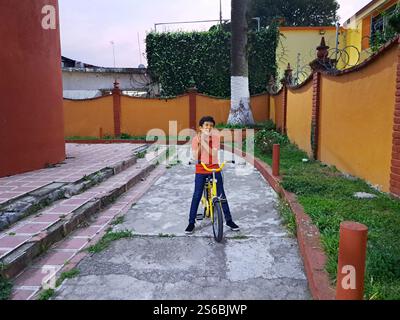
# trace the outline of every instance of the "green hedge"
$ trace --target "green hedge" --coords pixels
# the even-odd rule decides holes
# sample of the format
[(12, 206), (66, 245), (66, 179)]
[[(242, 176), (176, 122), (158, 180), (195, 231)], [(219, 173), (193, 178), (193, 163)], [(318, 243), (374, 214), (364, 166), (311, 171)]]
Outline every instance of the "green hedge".
[[(213, 30), (206, 32), (189, 32), (149, 33), (146, 37), (148, 69), (153, 79), (161, 84), (162, 90), (162, 96), (174, 96), (184, 93), (186, 89), (194, 85), (198, 88), (199, 92), (213, 96), (225, 98), (230, 96), (230, 66), (231, 34), (222, 30)], [(271, 75), (276, 75), (276, 51), (279, 35), (278, 29), (275, 25), (268, 28), (264, 28), (259, 32), (250, 32), (248, 44), (249, 50), (249, 68), (250, 90), (251, 95), (266, 92), (266, 87)]]

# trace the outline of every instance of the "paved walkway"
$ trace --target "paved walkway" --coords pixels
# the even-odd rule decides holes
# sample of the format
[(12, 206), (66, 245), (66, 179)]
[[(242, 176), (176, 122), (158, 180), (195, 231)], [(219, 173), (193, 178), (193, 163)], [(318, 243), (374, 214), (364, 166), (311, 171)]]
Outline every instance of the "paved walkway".
[[(136, 237), (117, 241), (104, 251), (84, 259), (78, 266), (81, 274), (76, 278), (66, 280), (57, 293), (56, 299), (233, 299), (310, 299), (307, 283), (299, 253), (296, 239), (289, 236), (283, 226), (277, 210), (278, 196), (265, 182), (262, 177), (253, 167), (237, 164), (226, 167), (224, 180), (227, 195), (235, 222), (241, 227), (240, 238), (230, 230), (225, 230), (226, 241), (219, 244), (213, 241), (211, 224), (205, 221), (197, 225), (196, 233), (191, 236), (184, 236), (194, 184), (193, 166), (181, 164), (170, 168), (131, 209), (127, 212), (124, 223), (114, 228), (119, 230), (128, 229), (133, 231)], [(160, 235), (170, 234), (169, 238)]]

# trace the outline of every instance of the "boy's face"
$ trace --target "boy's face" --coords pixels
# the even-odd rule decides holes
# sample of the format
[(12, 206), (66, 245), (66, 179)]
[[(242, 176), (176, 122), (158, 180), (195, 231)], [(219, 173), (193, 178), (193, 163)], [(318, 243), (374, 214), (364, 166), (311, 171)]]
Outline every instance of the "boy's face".
[(214, 129), (214, 123), (212, 122), (204, 122), (203, 126), (201, 126), (199, 127), (201, 132), (207, 135), (210, 135), (211, 134), (213, 129)]

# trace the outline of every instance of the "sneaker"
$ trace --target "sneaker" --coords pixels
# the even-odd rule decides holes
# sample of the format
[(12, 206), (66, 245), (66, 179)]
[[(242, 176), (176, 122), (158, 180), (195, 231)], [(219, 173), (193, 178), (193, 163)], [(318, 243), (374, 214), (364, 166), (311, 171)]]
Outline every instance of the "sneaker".
[(232, 231), (238, 231), (240, 230), (239, 226), (238, 226), (231, 220), (227, 222), (226, 225), (231, 228)]
[(194, 230), (195, 226), (195, 224), (191, 223), (190, 223), (186, 229), (185, 232), (187, 234), (192, 234)]

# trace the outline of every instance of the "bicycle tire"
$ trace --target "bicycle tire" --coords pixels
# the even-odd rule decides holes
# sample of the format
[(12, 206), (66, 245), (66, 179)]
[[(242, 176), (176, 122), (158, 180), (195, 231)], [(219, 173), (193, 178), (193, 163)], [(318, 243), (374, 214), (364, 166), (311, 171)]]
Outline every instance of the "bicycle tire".
[(222, 241), (223, 237), (223, 211), (222, 204), (219, 198), (213, 201), (214, 209), (214, 211), (212, 223), (214, 236), (215, 239), (218, 243)]

